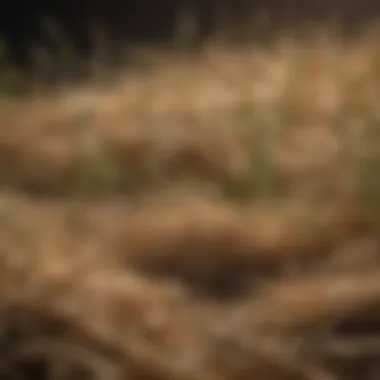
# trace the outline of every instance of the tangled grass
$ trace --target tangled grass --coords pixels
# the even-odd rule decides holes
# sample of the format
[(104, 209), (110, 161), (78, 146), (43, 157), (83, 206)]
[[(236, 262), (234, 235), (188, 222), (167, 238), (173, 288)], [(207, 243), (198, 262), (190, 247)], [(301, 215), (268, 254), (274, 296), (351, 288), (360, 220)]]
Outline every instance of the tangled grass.
[(214, 44), (197, 57), (161, 55), (147, 73), (127, 72), (108, 87), (69, 88), (50, 95), (38, 92), (26, 100), (4, 99), (0, 106), (0, 161), (1, 171), (0, 228), (0, 378), (5, 379), (80, 379), (192, 380), (247, 379), (280, 380), (375, 379), (380, 374), (380, 260), (378, 183), (379, 155), (378, 111), (380, 60), (377, 32), (373, 32), (349, 42), (343, 42), (328, 33), (304, 40), (284, 35), (269, 46), (252, 46), (235, 50)]

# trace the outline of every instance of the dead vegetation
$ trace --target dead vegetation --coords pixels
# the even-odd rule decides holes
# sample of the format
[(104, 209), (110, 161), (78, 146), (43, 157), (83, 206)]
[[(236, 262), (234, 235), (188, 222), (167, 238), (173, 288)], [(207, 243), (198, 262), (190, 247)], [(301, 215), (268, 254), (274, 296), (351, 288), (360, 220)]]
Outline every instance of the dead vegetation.
[(2, 193), (0, 200), (0, 379), (45, 379), (228, 380), (256, 378), (266, 380), (372, 380), (380, 375), (380, 260), (378, 184), (378, 126), (379, 64), (378, 37), (375, 31), (348, 44), (332, 36), (320, 35), (306, 44), (293, 37), (282, 37), (272, 46), (233, 51), (214, 45), (196, 59), (182, 56), (159, 58), (151, 71), (142, 75), (130, 72), (107, 88), (70, 89), (48, 96), (37, 92), (30, 100), (5, 100), (0, 106), (0, 156)]

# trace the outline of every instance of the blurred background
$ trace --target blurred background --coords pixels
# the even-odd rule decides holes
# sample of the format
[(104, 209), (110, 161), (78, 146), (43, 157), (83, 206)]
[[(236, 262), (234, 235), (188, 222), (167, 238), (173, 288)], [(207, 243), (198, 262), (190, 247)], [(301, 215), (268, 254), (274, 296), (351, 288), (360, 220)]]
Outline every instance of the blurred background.
[(112, 0), (12, 1), (0, 13), (0, 380), (380, 380), (380, 23), (380, 0)]
[(256, 40), (285, 29), (295, 30), (300, 27), (323, 22), (338, 25), (345, 34), (355, 34), (358, 29), (365, 27), (380, 15), (380, 3), (374, 0), (233, 0), (141, 0), (108, 1), (102, 0), (84, 0), (59, 2), (38, 0), (30, 2), (16, 0), (8, 4), (0, 16), (0, 32), (3, 47), (15, 63), (26, 66), (36, 59), (36, 51), (43, 51), (53, 57), (59, 55), (66, 45), (77, 58), (89, 55), (99, 48), (114, 59), (119, 58), (136, 44), (161, 44), (191, 47), (197, 46), (211, 37), (219, 36), (233, 38), (235, 43), (240, 39), (255, 38)]

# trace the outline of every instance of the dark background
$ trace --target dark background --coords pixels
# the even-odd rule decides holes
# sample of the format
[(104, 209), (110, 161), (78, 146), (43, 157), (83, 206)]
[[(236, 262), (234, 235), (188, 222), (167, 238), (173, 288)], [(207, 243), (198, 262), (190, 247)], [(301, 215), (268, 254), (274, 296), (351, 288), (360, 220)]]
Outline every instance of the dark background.
[[(215, 32), (222, 15), (228, 22), (229, 27), (247, 24), (247, 15), (253, 15), (265, 11), (272, 22), (270, 26), (273, 30), (286, 27), (296, 28), (298, 24), (313, 21), (319, 22), (334, 17), (338, 18), (349, 32), (360, 26), (365, 25), (380, 14), (380, 1), (372, 0), (236, 0), (94, 0), (69, 0), (63, 1), (43, 0), (27, 1), (13, 0), (5, 4), (0, 14), (0, 35), (12, 62), (26, 66), (30, 63), (33, 49), (37, 46), (41, 46), (54, 55), (62, 42), (58, 40), (63, 36), (78, 56), (86, 57), (94, 50), (96, 35), (95, 31), (102, 31), (108, 39), (110, 48), (115, 54), (121, 46), (126, 47), (130, 44), (145, 42), (156, 43), (160, 41), (170, 41), (175, 36), (178, 19), (185, 9), (191, 9), (198, 25), (192, 41), (195, 47)], [(54, 20), (56, 31), (48, 26)], [(57, 29), (61, 37), (55, 36)]]

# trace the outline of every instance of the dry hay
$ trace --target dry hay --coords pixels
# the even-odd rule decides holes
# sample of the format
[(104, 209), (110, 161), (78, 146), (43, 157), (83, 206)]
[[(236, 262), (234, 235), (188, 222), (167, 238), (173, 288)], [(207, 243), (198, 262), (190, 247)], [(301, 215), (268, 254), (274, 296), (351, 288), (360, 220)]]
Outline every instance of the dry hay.
[[(208, 378), (249, 379), (255, 376), (265, 379), (356, 379), (377, 370), (380, 287), (378, 264), (379, 240), (347, 225), (322, 216), (321, 210), (306, 210), (330, 232), (322, 236), (309, 228), (302, 234), (298, 226), (283, 222), (283, 215), (268, 205), (253, 205), (243, 212), (230, 205), (198, 196), (178, 196), (171, 201), (158, 198), (135, 206), (109, 200), (80, 206), (71, 202), (45, 202), (12, 197), (7, 199), (8, 210), (1, 239), (1, 271), (2, 375), (4, 379), (53, 379), (76, 378), (191, 379)], [(297, 209), (294, 205), (282, 206), (290, 219)], [(79, 206), (80, 219), (72, 219)]]
[(49, 98), (39, 95), (33, 99), (0, 107), (0, 151), (2, 191), (0, 202), (0, 379), (59, 379), (214, 380), (257, 379), (270, 380), (370, 380), (378, 377), (380, 317), (379, 228), (376, 173), (377, 161), (376, 101), (378, 92), (378, 54), (374, 36), (348, 46), (339, 45), (336, 40), (321, 38), (306, 47), (290, 39), (281, 39), (271, 51), (259, 48), (237, 53), (215, 49), (195, 61), (161, 61), (153, 72), (143, 78), (129, 74), (109, 90), (68, 92)]

